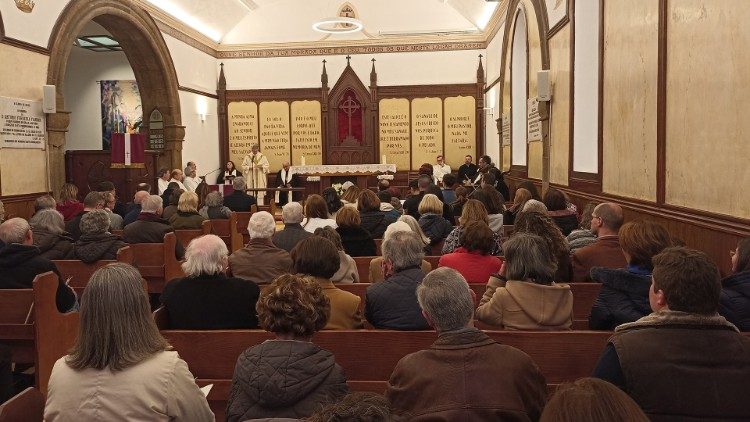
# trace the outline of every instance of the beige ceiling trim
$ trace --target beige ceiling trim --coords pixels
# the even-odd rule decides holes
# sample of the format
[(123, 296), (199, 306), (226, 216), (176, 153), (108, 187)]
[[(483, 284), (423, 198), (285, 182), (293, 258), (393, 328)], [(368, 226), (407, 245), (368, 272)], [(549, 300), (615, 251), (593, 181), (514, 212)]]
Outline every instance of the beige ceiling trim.
[(217, 43), (158, 8), (143, 0), (136, 0), (154, 19), (162, 32), (216, 58), (256, 58), (289, 57), (320, 55), (363, 54), (473, 50), (486, 49), (488, 43), (502, 27), (506, 17), (508, 0), (502, 0), (496, 9), (484, 32), (473, 35), (427, 36), (380, 39), (375, 38), (364, 40), (323, 40), (306, 42), (286, 43), (242, 44), (223, 45)]

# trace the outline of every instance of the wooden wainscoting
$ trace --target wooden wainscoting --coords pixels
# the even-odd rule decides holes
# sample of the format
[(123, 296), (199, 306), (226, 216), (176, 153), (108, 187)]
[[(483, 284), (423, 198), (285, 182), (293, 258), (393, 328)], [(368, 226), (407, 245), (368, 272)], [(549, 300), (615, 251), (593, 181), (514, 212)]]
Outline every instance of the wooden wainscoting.
[(1, 196), (0, 199), (3, 202), (5, 210), (5, 218), (7, 219), (16, 217), (20, 217), (29, 220), (34, 213), (34, 202), (38, 197), (51, 193), (49, 192), (36, 192), (38, 193), (33, 193), (18, 195)]

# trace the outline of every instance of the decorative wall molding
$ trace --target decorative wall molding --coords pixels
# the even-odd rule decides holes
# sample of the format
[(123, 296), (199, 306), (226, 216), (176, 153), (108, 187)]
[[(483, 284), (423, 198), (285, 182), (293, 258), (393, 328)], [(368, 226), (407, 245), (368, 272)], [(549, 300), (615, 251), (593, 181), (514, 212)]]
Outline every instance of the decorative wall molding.
[(47, 56), (50, 56), (50, 51), (46, 48), (13, 38), (7, 37), (0, 37), (0, 43), (4, 44), (29, 51)]
[(215, 99), (218, 99), (218, 94), (214, 93), (211, 93), (184, 86), (180, 85), (179, 87), (178, 85), (178, 90), (195, 94)]
[(486, 42), (481, 40), (464, 42), (417, 42), (397, 44), (380, 44), (369, 40), (358, 42), (341, 42), (321, 44), (317, 42), (299, 43), (293, 46), (283, 47), (263, 45), (243, 45), (240, 50), (235, 48), (218, 51), (217, 58), (224, 59), (255, 58), (290, 57), (332, 55), (393, 53), (475, 50), (486, 49)]

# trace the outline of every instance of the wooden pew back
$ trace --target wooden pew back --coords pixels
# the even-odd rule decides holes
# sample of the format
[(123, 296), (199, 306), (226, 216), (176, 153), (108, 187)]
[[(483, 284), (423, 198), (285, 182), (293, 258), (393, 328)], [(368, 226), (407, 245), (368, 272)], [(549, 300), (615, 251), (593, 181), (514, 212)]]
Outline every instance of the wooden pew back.
[(204, 220), (202, 224), (200, 229), (180, 229), (174, 231), (176, 236), (177, 240), (179, 240), (184, 247), (187, 247), (190, 242), (191, 241), (196, 238), (211, 233), (211, 220)]
[(231, 253), (242, 248), (249, 242), (249, 235), (247, 231), (249, 220), (253, 212), (232, 212), (230, 219), (231, 243)]
[(43, 422), (44, 414), (45, 401), (43, 396), (38, 389), (29, 387), (6, 402), (0, 405), (0, 422)]
[(12, 362), (26, 364), (35, 362), (34, 341), (33, 310), (33, 289), (0, 289), (0, 343), (7, 345), (11, 350)]
[(230, 252), (232, 251), (231, 232), (229, 219), (221, 219), (219, 220), (207, 220), (210, 222), (209, 227), (209, 234), (214, 234), (221, 238), (225, 243), (227, 247)]
[(64, 280), (69, 280), (69, 286), (75, 290), (78, 297), (80, 297), (88, 281), (95, 271), (102, 267), (111, 263), (120, 262), (126, 263), (132, 265), (134, 260), (133, 252), (129, 245), (118, 250), (117, 256), (117, 260), (101, 260), (90, 264), (77, 260), (53, 260), (59, 272)]
[(143, 278), (148, 282), (149, 288), (149, 293), (162, 293), (165, 283), (172, 279), (184, 276), (179, 263), (175, 257), (176, 235), (173, 233), (167, 233), (164, 238), (164, 243), (148, 243), (130, 244), (134, 258), (133, 265), (137, 267)]

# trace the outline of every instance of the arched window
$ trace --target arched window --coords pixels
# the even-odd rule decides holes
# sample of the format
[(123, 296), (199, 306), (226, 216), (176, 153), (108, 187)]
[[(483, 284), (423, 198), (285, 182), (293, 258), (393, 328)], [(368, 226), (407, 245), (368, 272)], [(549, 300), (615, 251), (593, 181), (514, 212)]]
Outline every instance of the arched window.
[(519, 8), (516, 15), (516, 19), (512, 42), (511, 65), (511, 90), (512, 138), (511, 142), (512, 158), (512, 165), (527, 166), (527, 108), (528, 62), (528, 42), (526, 16), (523, 9)]

